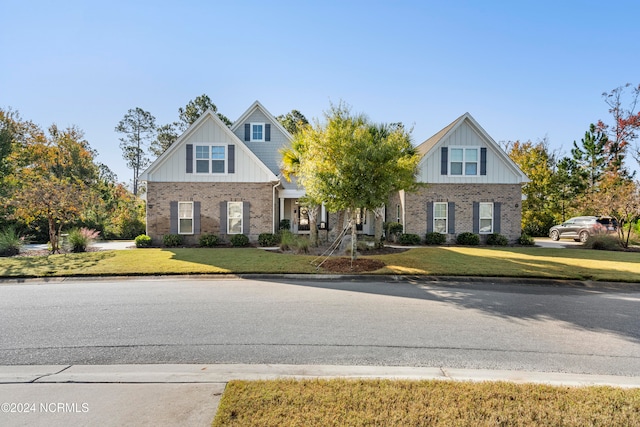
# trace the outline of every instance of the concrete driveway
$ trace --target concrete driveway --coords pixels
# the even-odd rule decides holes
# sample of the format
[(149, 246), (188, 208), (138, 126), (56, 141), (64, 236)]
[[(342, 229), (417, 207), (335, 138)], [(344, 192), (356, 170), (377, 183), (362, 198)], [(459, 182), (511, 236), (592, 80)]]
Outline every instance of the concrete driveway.
[(571, 239), (562, 239), (558, 241), (554, 241), (550, 238), (546, 237), (535, 237), (535, 245), (540, 247), (551, 248), (574, 248), (579, 247), (583, 244), (581, 242), (577, 242)]
[[(131, 240), (116, 240), (112, 241), (97, 241), (89, 246), (97, 248), (104, 250), (122, 250), (135, 248), (135, 241)], [(48, 250), (48, 244), (26, 244), (20, 249), (24, 251), (35, 250)]]

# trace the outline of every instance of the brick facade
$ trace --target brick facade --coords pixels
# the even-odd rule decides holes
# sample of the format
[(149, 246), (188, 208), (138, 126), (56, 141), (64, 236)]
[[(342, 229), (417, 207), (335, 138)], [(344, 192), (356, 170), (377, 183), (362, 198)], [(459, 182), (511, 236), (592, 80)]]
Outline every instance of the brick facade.
[[(171, 234), (170, 213), (170, 201), (189, 201), (200, 202), (200, 234), (211, 234), (218, 235), (225, 241), (229, 241), (225, 224), (220, 225), (221, 209), (220, 202), (235, 201), (249, 202), (250, 210), (249, 233), (246, 233), (251, 241), (257, 241), (259, 233), (273, 233), (273, 226), (272, 222), (274, 205), (273, 196), (273, 183), (216, 183), (194, 182), (147, 182), (147, 233), (152, 239), (155, 244), (161, 244), (164, 234)], [(186, 244), (198, 244), (199, 233), (198, 235), (184, 235)]]
[[(465, 232), (473, 232), (473, 202), (487, 202), (500, 203), (500, 229), (499, 233), (508, 238), (511, 242), (515, 242), (521, 235), (521, 184), (429, 184), (414, 192), (405, 194), (404, 203), (404, 232), (418, 234), (423, 238), (427, 231), (427, 202), (455, 202), (455, 234), (447, 234), (447, 242), (455, 242), (456, 235)], [(396, 221), (396, 207), (399, 203), (402, 209), (401, 196), (397, 193), (390, 198), (387, 210), (387, 221)], [(482, 242), (487, 239), (481, 235)]]

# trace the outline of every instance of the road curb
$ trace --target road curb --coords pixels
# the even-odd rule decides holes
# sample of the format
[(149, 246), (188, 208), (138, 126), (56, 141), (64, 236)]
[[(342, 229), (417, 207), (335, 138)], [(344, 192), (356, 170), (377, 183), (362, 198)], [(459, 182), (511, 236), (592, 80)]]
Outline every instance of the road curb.
[(336, 280), (358, 282), (378, 281), (411, 283), (427, 285), (448, 284), (472, 284), (517, 285), (568, 287), (586, 289), (603, 289), (640, 291), (640, 282), (609, 282), (584, 280), (532, 278), (461, 276), (402, 275), (324, 274), (274, 274), (250, 273), (248, 274), (170, 274), (164, 275), (90, 276), (36, 277), (0, 277), (0, 285), (31, 284), (48, 284), (79, 281), (145, 280), (156, 279), (196, 279), (219, 280), (271, 280), (275, 281), (284, 280), (331, 281)]
[(569, 386), (611, 386), (627, 388), (640, 388), (640, 377), (570, 373), (517, 371), (477, 369), (464, 369), (444, 367), (365, 366), (321, 365), (287, 365), (207, 364), (177, 364), (155, 365), (144, 364), (142, 365), (88, 365), (0, 366), (0, 385), (12, 384), (91, 383), (145, 384), (150, 383), (226, 383), (232, 380), (270, 380), (286, 378), (308, 379), (325, 378), (384, 379), (477, 381), (504, 381), (518, 383), (534, 383)]

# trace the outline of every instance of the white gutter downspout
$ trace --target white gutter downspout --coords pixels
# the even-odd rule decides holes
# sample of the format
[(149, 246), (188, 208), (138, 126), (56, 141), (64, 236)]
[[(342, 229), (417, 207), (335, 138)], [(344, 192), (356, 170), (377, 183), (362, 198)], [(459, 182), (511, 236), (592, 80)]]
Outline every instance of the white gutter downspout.
[(282, 184), (279, 180), (273, 187), (272, 190), (272, 233), (275, 234), (276, 232), (276, 221), (275, 223), (276, 215), (276, 188)]

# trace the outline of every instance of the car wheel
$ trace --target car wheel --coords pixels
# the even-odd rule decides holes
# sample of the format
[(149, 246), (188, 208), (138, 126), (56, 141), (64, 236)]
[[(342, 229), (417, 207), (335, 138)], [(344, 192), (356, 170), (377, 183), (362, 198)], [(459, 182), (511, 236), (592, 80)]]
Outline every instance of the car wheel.
[(555, 241), (558, 241), (559, 239), (559, 232), (556, 230), (552, 230), (550, 234), (550, 238)]
[(579, 235), (579, 241), (583, 243), (587, 241), (589, 237), (589, 233), (586, 231), (582, 231)]

